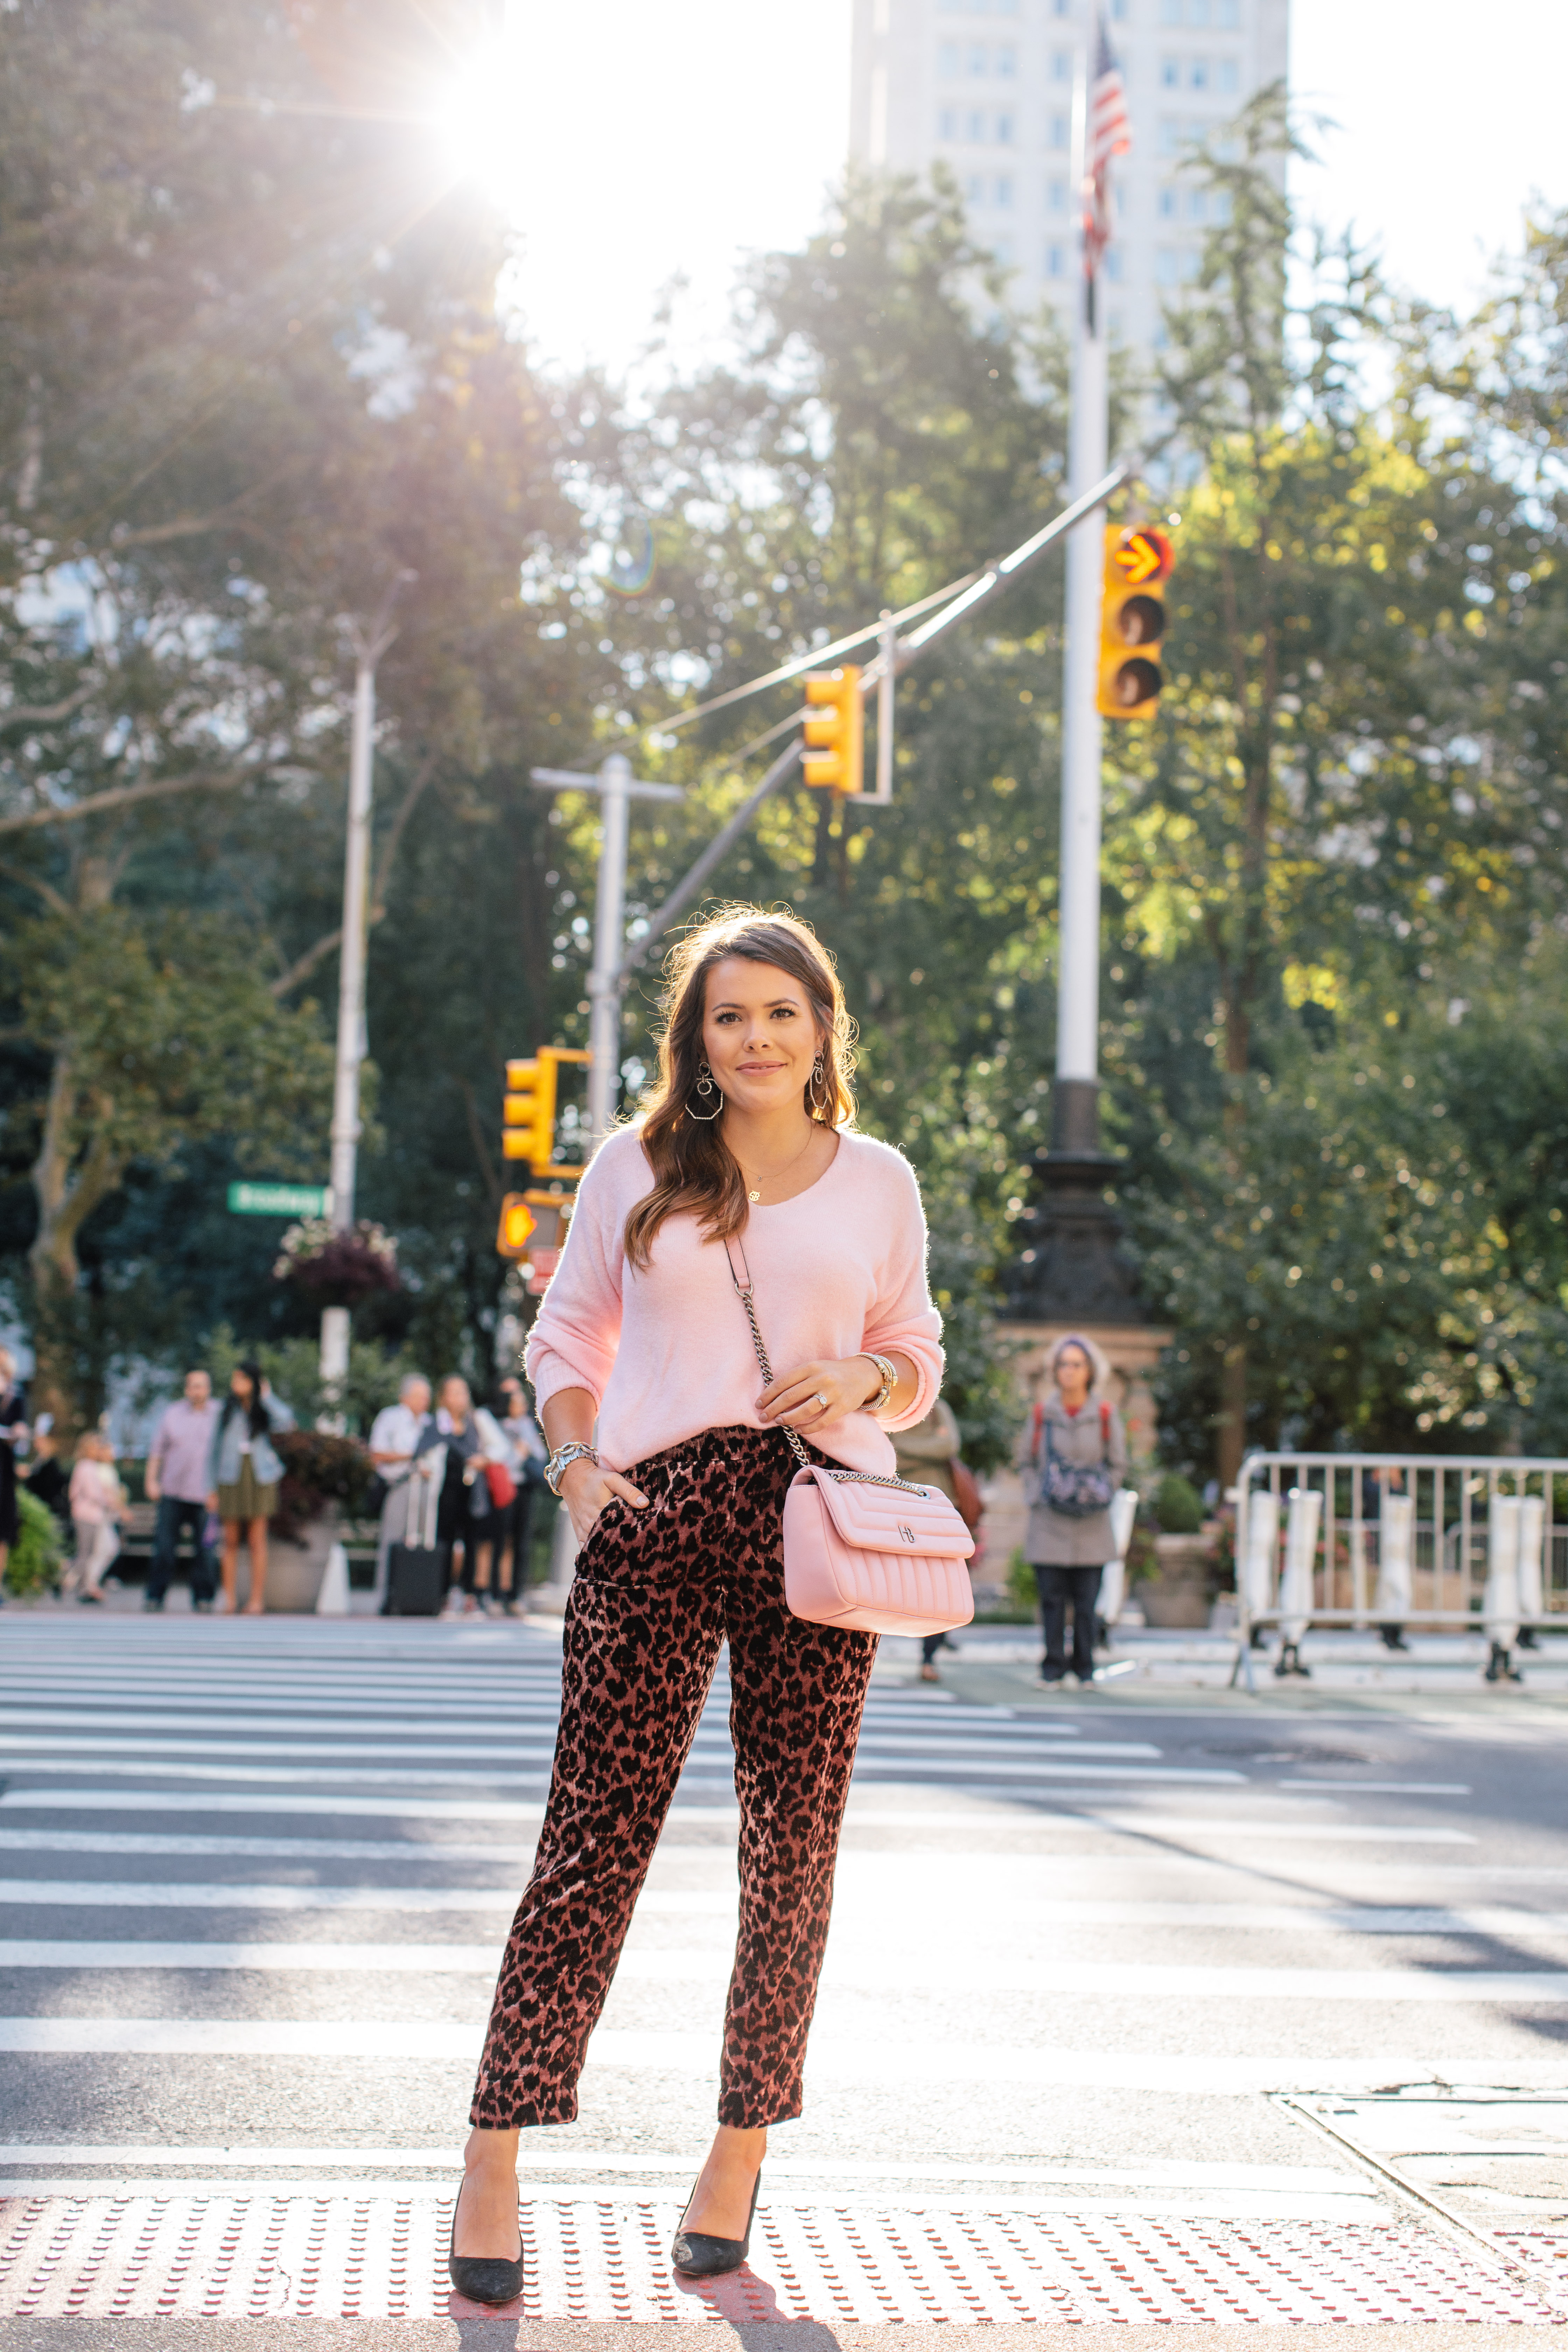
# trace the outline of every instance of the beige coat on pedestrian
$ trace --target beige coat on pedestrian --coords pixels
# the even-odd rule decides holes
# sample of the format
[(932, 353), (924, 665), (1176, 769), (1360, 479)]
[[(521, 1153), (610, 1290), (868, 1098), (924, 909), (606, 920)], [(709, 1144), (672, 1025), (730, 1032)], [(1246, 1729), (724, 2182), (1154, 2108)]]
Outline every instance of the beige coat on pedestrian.
[(1102, 1421), (1100, 1402), (1092, 1393), (1075, 1416), (1069, 1416), (1058, 1391), (1047, 1399), (1039, 1423), (1033, 1413), (1026, 1428), (1023, 1469), (1029, 1508), (1024, 1549), (1028, 1564), (1080, 1567), (1102, 1565), (1116, 1556), (1109, 1508), (1078, 1518), (1051, 1509), (1039, 1499), (1045, 1465), (1047, 1427), (1055, 1458), (1076, 1467), (1107, 1464), (1114, 1488), (1124, 1481), (1128, 1458), (1125, 1431), (1120, 1413), (1111, 1406)]

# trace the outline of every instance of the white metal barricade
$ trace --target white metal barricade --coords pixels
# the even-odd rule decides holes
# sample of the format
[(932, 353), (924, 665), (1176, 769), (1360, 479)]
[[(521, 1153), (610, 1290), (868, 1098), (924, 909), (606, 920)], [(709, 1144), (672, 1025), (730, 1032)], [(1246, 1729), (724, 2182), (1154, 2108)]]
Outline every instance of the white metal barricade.
[(1510, 1650), (1523, 1627), (1568, 1626), (1568, 1458), (1258, 1452), (1247, 1457), (1238, 1484), (1236, 1547), (1239, 1633), (1233, 1678), (1252, 1686), (1251, 1653), (1255, 1630), (1278, 1626), (1284, 1643), (1298, 1643), (1309, 1627), (1394, 1625), (1479, 1632)]

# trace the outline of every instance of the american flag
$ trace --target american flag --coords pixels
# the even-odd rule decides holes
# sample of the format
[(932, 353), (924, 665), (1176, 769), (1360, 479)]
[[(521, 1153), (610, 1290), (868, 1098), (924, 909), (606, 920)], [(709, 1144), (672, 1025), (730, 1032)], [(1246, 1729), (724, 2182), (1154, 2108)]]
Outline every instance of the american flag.
[(1097, 15), (1095, 47), (1087, 100), (1087, 127), (1082, 184), (1084, 266), (1087, 277), (1093, 279), (1112, 231), (1108, 167), (1112, 158), (1131, 152), (1131, 138), (1122, 79), (1110, 47), (1102, 16)]

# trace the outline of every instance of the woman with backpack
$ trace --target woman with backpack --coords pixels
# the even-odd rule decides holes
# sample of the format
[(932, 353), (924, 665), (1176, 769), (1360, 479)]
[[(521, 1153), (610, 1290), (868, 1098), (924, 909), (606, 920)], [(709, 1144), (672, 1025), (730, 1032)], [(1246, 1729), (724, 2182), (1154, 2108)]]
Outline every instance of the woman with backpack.
[(1109, 1396), (1110, 1368), (1099, 1348), (1078, 1333), (1058, 1339), (1046, 1361), (1046, 1395), (1030, 1416), (1026, 1469), (1029, 1508), (1025, 1555), (1036, 1573), (1046, 1637), (1040, 1678), (1049, 1685), (1067, 1677), (1066, 1622), (1069, 1602), (1074, 1615), (1071, 1670), (1081, 1685), (1092, 1680), (1094, 1617), (1102, 1568), (1117, 1554), (1110, 1521), (1110, 1503), (1124, 1477), (1128, 1460), (1124, 1424)]

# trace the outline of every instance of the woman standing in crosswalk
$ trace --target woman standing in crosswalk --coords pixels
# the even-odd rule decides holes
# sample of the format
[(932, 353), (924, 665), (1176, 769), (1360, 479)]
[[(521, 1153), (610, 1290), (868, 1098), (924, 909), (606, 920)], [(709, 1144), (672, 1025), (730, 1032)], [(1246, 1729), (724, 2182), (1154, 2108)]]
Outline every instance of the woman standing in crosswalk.
[[(677, 2269), (713, 2276), (745, 2260), (768, 2126), (800, 2114), (802, 2069), (828, 1922), (837, 1843), (877, 1637), (795, 1619), (784, 1599), (782, 1506), (795, 1466), (783, 1430), (793, 1426), (820, 1460), (891, 1475), (889, 1431), (921, 1420), (941, 1386), (940, 1321), (926, 1286), (924, 1221), (913, 1172), (896, 1150), (855, 1132), (848, 1084), (852, 1034), (836, 971), (810, 930), (797, 920), (743, 908), (704, 924), (673, 955), (658, 1076), (642, 1120), (610, 1136), (584, 1178), (569, 1239), (527, 1350), (556, 1488), (581, 1546), (564, 1626), (562, 1713), (546, 1820), (501, 1969), (476, 2090), (451, 2254), (453, 2284), (477, 2300), (500, 2304), (521, 2291), (516, 2167), (518, 2128), (574, 2118), (577, 2078), (724, 1642), (729, 1643), (739, 1809), (740, 1928), (720, 2068), (719, 2128), (673, 2245)], [(749, 1275), (771, 1359), (787, 1368), (763, 1391), (738, 1282)]]

